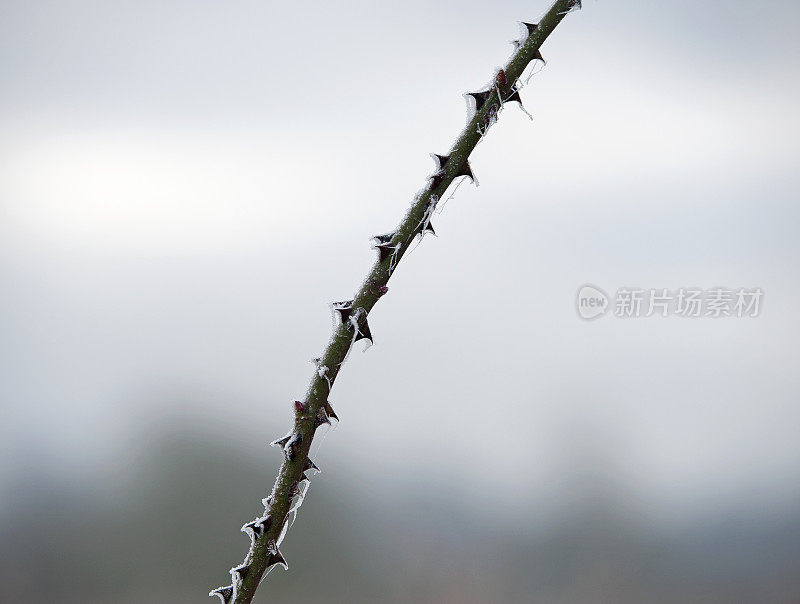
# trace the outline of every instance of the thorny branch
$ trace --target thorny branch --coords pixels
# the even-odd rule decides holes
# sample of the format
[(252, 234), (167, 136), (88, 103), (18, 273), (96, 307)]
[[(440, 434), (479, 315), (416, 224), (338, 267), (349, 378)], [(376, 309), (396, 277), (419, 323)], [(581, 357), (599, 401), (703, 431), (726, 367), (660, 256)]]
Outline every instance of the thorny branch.
[(284, 458), (271, 494), (263, 500), (265, 512), (241, 528), (249, 535), (251, 543), (243, 563), (231, 569), (232, 584), (212, 590), (209, 595), (219, 597), (223, 604), (250, 604), (265, 573), (277, 564), (288, 568), (278, 548), (288, 528), (290, 515), (301, 503), (310, 482), (306, 472), (319, 470), (308, 455), (317, 428), (337, 418), (328, 398), (341, 366), (354, 343), (361, 339), (373, 340), (366, 318), (379, 299), (388, 291), (387, 282), (415, 238), (433, 231), (431, 217), (438, 203), (454, 179), (463, 176), (475, 181), (467, 158), (497, 118), (505, 102), (514, 102), (521, 104), (519, 80), (527, 66), (534, 60), (543, 60), (539, 48), (565, 15), (580, 8), (581, 0), (557, 0), (537, 24), (524, 23), (527, 35), (515, 44), (516, 49), (506, 66), (496, 74), (486, 90), (468, 94), (474, 102), (474, 112), (448, 155), (435, 155), (437, 167), (395, 231), (374, 238), (378, 259), (353, 299), (331, 304), (340, 320), (321, 358), (315, 360), (316, 368), (304, 400), (294, 402), (295, 417), (291, 432), (271, 444), (282, 447)]

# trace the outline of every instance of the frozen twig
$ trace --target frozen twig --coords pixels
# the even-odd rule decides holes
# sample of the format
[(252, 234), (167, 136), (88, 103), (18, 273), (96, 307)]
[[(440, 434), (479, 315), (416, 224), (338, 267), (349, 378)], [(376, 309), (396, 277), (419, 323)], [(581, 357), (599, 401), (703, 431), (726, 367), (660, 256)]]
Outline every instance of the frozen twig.
[(447, 155), (437, 156), (437, 171), (431, 176), (427, 185), (418, 195), (395, 231), (375, 238), (379, 257), (352, 301), (334, 303), (332, 307), (341, 317), (322, 356), (314, 361), (316, 367), (304, 400), (294, 402), (294, 423), (288, 435), (272, 443), (281, 447), (284, 459), (270, 495), (263, 500), (265, 508), (263, 514), (242, 528), (250, 537), (251, 544), (244, 561), (231, 569), (231, 585), (214, 589), (209, 595), (219, 597), (223, 604), (250, 604), (265, 573), (277, 565), (288, 566), (278, 549), (288, 528), (290, 514), (296, 511), (306, 494), (309, 478), (305, 472), (319, 470), (308, 455), (317, 428), (337, 417), (327, 397), (353, 344), (360, 339), (373, 339), (366, 318), (379, 299), (388, 291), (387, 282), (416, 236), (432, 230), (430, 217), (454, 179), (464, 175), (474, 180), (468, 161), (470, 154), (495, 121), (504, 102), (517, 101), (521, 104), (518, 81), (526, 67), (534, 60), (543, 60), (539, 48), (565, 15), (580, 7), (578, 0), (557, 0), (537, 24), (525, 23), (527, 35), (515, 44), (515, 52), (502, 70), (495, 74), (487, 90), (470, 94), (476, 105), (466, 126)]

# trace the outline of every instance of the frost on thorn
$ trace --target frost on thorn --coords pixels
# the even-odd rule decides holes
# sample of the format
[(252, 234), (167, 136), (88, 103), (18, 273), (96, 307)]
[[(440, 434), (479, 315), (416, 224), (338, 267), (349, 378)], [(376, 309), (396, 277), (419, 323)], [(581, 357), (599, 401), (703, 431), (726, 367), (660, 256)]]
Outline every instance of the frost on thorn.
[(337, 415), (333, 409), (329, 401), (325, 401), (324, 408), (326, 413), (330, 418), (335, 419), (339, 423), (339, 419)]
[(401, 244), (393, 245), (390, 242), (386, 243), (381, 243), (373, 246), (373, 248), (378, 250), (379, 254), (379, 261), (381, 263), (389, 257), (395, 254), (399, 251), (400, 245)]
[(374, 236), (371, 239), (376, 241), (379, 244), (387, 244), (391, 242), (397, 232), (388, 233)]
[(223, 604), (228, 604), (231, 602), (233, 594), (233, 586), (227, 586), (223, 587), (220, 587), (209, 592), (210, 597), (218, 596)]
[(395, 254), (399, 251), (401, 244), (399, 243), (393, 246), (392, 242), (397, 232), (392, 232), (381, 235), (378, 235), (371, 238), (375, 243), (372, 249), (377, 249), (379, 253), (379, 262), (383, 262), (386, 258)]
[(267, 568), (271, 568), (272, 566), (279, 565), (283, 566), (285, 570), (288, 570), (288, 565), (280, 552), (276, 550), (274, 553), (271, 553), (267, 561)]
[(422, 237), (429, 232), (436, 236), (435, 230), (431, 224), (431, 218), (435, 210), (439, 200), (439, 196), (431, 195), (422, 217), (417, 226)]
[(291, 461), (296, 457), (300, 450), (303, 440), (303, 435), (298, 432), (291, 434), (290, 436), (283, 446), (284, 453), (285, 453), (288, 460)]
[(243, 564), (239, 566), (232, 569), (231, 570), (232, 575), (238, 575), (240, 581), (244, 580), (248, 573), (250, 568), (248, 564)]
[(518, 102), (522, 107), (522, 101), (519, 92), (519, 90), (515, 89), (514, 88), (510, 95), (505, 100), (504, 98), (504, 103), (507, 102)]
[(367, 311), (362, 307), (358, 307), (350, 318), (350, 322), (355, 331), (354, 343), (362, 339), (368, 339), (373, 343), (373, 339), (367, 321)]
[(475, 112), (480, 111), (483, 106), (491, 94), (493, 90), (487, 90), (485, 91), (477, 92), (473, 92), (467, 93), (467, 97), (468, 96), (474, 99), (475, 103)]
[(303, 472), (313, 469), (316, 473), (320, 473), (321, 471), (318, 467), (310, 458), (306, 458), (303, 468)]
[(251, 522), (244, 525), (241, 530), (244, 532), (251, 532), (255, 540), (256, 540), (264, 534), (271, 528), (273, 520), (271, 516), (267, 516), (258, 518)]
[(331, 306), (334, 311), (338, 312), (342, 323), (346, 322), (349, 318), (352, 311), (352, 307), (353, 299), (348, 301), (344, 301), (336, 302), (331, 303)]
[(437, 171), (444, 169), (445, 165), (449, 159), (449, 155), (431, 154), (437, 163)]
[(315, 418), (314, 425), (315, 429), (324, 424), (330, 425), (331, 423), (330, 419), (324, 407), (320, 407)]
[(284, 447), (289, 440), (293, 434), (289, 434), (284, 437), (275, 440), (270, 443), (270, 446), (278, 446), (282, 448)]
[(526, 28), (528, 36), (529, 35), (531, 35), (538, 27), (538, 23), (534, 23), (522, 22), (522, 25)]
[(533, 121), (533, 116), (526, 110), (524, 106), (518, 89), (514, 88), (512, 92), (508, 98), (506, 98), (504, 102), (517, 102), (521, 110)]

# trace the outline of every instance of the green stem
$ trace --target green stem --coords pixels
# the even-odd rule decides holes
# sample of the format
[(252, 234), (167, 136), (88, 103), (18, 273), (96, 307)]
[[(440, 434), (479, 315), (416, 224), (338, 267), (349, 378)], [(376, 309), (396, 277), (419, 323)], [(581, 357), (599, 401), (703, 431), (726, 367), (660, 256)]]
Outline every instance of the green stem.
[(367, 330), (366, 317), (386, 290), (386, 284), (415, 237), (425, 231), (434, 208), (454, 179), (469, 173), (468, 157), (495, 119), (502, 103), (513, 99), (520, 76), (531, 61), (540, 57), (539, 48), (565, 15), (580, 6), (579, 0), (557, 0), (514, 53), (504, 69), (505, 79), (498, 75), (492, 88), (485, 93), (482, 102), (453, 146), (446, 162), (432, 178), (426, 189), (419, 194), (392, 236), (385, 241), (383, 251), (349, 306), (340, 313), (343, 319), (335, 330), (318, 364), (318, 369), (312, 378), (304, 401), (298, 404), (292, 432), (280, 444), (284, 445), (284, 458), (270, 497), (265, 500), (265, 513), (248, 530), (251, 536), (251, 546), (243, 564), (232, 571), (233, 581), (231, 586), (213, 591), (210, 595), (219, 595), (225, 604), (250, 604), (267, 568), (283, 560), (277, 549), (289, 517), (292, 498), (296, 497), (299, 483), (306, 478), (305, 473), (309, 468), (308, 454), (317, 427), (328, 420), (331, 410), (328, 400), (330, 390), (354, 341), (361, 338)]

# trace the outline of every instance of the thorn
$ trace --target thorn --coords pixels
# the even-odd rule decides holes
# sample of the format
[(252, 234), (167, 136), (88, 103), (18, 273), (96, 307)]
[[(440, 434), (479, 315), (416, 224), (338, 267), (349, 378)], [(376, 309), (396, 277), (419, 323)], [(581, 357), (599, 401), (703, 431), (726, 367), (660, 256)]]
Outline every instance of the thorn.
[(378, 287), (378, 291), (381, 296), (386, 294), (389, 290), (389, 288), (385, 285)]
[(283, 566), (285, 570), (288, 570), (288, 565), (279, 550), (275, 552), (271, 553), (267, 561), (267, 569), (275, 565), (279, 565)]
[(248, 528), (252, 533), (256, 540), (270, 529), (273, 521), (271, 516), (267, 516), (258, 518), (251, 522), (244, 525), (241, 530), (246, 533)]
[(346, 322), (352, 312), (352, 307), (353, 300), (343, 301), (330, 303), (333, 310), (339, 313), (340, 317), (342, 323)]
[(454, 176), (465, 176), (469, 177), (472, 182), (476, 182), (470, 166), (468, 160), (465, 160), (463, 164), (460, 167), (458, 171)]
[(317, 465), (309, 458), (306, 458), (303, 469), (304, 472), (313, 469), (316, 473), (320, 473), (321, 471)]
[(305, 403), (300, 401), (294, 401), (294, 406), (296, 411), (301, 414), (305, 411), (306, 407)]
[(243, 581), (246, 577), (248, 573), (250, 568), (248, 564), (243, 564), (237, 567), (236, 567), (231, 570), (232, 575), (238, 574), (240, 581)]
[(291, 461), (296, 457), (302, 447), (303, 435), (298, 432), (294, 432), (283, 446), (284, 453), (285, 453), (288, 460)]
[(337, 415), (333, 409), (329, 401), (325, 401), (324, 408), (327, 414), (330, 418), (334, 419), (338, 422), (340, 421)]
[(219, 587), (209, 592), (209, 597), (218, 596), (221, 600), (222, 604), (228, 604), (231, 602), (233, 594), (233, 586), (226, 586), (224, 587)]
[(449, 158), (449, 155), (431, 154), (432, 157), (436, 160), (437, 164), (437, 170), (443, 169)]
[(377, 241), (380, 244), (390, 243), (395, 236), (396, 232), (388, 233), (374, 236), (370, 239)]
[(383, 244), (379, 244), (373, 247), (379, 251), (379, 261), (381, 263), (394, 253), (398, 248), (398, 246), (394, 246), (389, 243), (385, 243)]
[(480, 111), (484, 104), (491, 94), (493, 90), (486, 90), (488, 91), (474, 92), (467, 93), (467, 95), (472, 97), (475, 101), (475, 112)]
[(272, 497), (271, 495), (262, 499), (262, 503), (267, 510), (272, 503)]
[(298, 483), (305, 481), (310, 482), (311, 481), (309, 477), (304, 474), (301, 474), (300, 479), (299, 477)]
[(517, 102), (521, 105), (522, 105), (522, 101), (518, 90), (514, 89), (510, 96), (503, 101), (506, 102)]
[(529, 36), (530, 35), (538, 28), (538, 23), (534, 23), (522, 22), (522, 23), (526, 28)]
[(315, 430), (320, 426), (324, 424), (330, 425), (331, 423), (329, 418), (324, 407), (320, 407), (315, 418), (314, 427)]
[(278, 446), (282, 448), (284, 447), (291, 437), (292, 436), (290, 433), (289, 435), (273, 441), (270, 444), (270, 446)]
[(362, 339), (368, 339), (371, 343), (375, 343), (372, 336), (368, 325), (366, 321), (363, 324), (359, 326), (359, 332), (355, 339), (356, 342)]
[(539, 49), (536, 49), (532, 58), (532, 60), (541, 60), (546, 65), (546, 61), (543, 57)]
[(434, 228), (429, 220), (424, 229), (425, 232), (429, 232), (435, 236), (436, 234)]
[(367, 314), (363, 307), (359, 307), (351, 317), (350, 321), (357, 332), (354, 341), (356, 342), (362, 339), (369, 339), (373, 344), (374, 342), (367, 321)]

